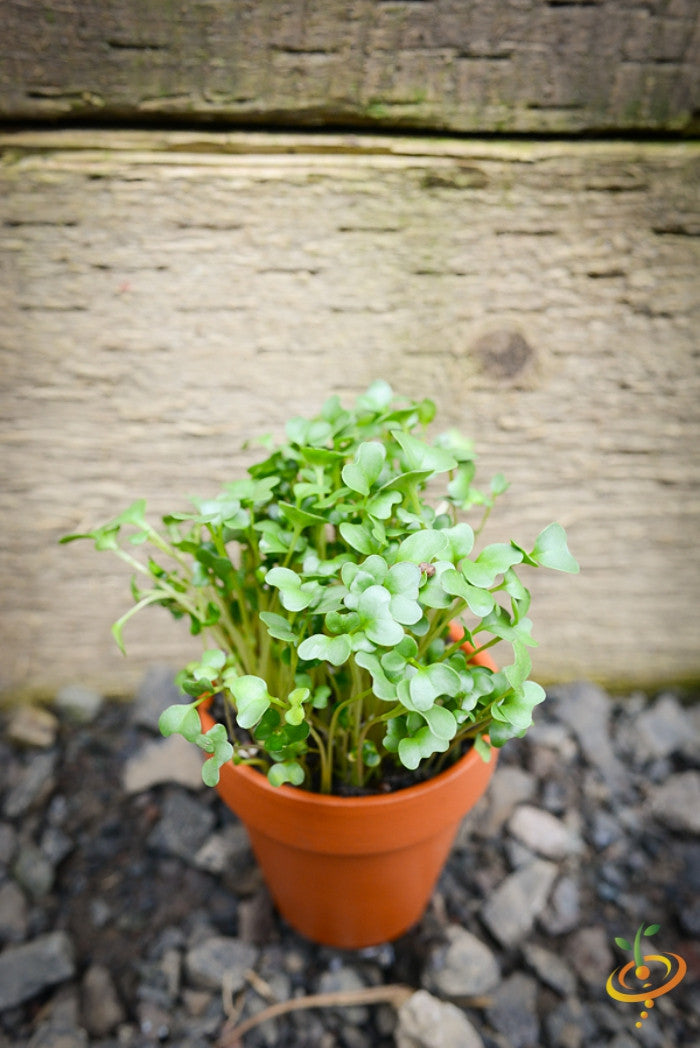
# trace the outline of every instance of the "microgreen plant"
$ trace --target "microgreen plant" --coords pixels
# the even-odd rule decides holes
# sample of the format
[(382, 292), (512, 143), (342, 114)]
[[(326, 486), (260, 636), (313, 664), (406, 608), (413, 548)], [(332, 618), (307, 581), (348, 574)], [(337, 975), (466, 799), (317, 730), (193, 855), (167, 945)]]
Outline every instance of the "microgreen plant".
[[(289, 783), (322, 792), (378, 788), (400, 768), (427, 777), (452, 763), (471, 741), (485, 759), (510, 738), (524, 734), (545, 691), (531, 680), (529, 594), (518, 573), (523, 566), (578, 572), (560, 523), (547, 525), (530, 547), (511, 541), (476, 546), (495, 499), (508, 488), (501, 474), (484, 491), (474, 487), (475, 457), (472, 444), (455, 430), (429, 440), (425, 432), (435, 413), (433, 402), (398, 400), (385, 382), (377, 381), (347, 410), (332, 396), (314, 418), (294, 418), (287, 424), (285, 443), (267, 446), (263, 457), (213, 498), (192, 500), (193, 509), (166, 515), (157, 527), (148, 522), (143, 499), (103, 526), (61, 541), (90, 537), (98, 550), (111, 550), (133, 569), (133, 605), (113, 627), (114, 638), (123, 650), (122, 629), (131, 616), (148, 605), (162, 605), (204, 639), (203, 656), (183, 669), (178, 682), (191, 701), (169, 707), (159, 720), (162, 734), (180, 733), (210, 754), (202, 769), (205, 783), (216, 784), (221, 765), (230, 760), (259, 767), (273, 784)], [(466, 650), (481, 652), (504, 640), (513, 654), (498, 673), (475, 664)], [(224, 697), (222, 723), (202, 733), (196, 708), (216, 694)], [(463, 518), (470, 510), (479, 517), (476, 530)], [(438, 503), (427, 496), (442, 482)]]

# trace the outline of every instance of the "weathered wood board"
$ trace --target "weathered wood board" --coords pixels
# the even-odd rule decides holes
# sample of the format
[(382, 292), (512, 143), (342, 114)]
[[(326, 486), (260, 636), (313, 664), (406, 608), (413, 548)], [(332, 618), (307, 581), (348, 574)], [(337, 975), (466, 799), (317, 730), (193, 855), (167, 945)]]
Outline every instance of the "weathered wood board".
[(294, 126), (326, 125), (408, 127), (477, 132), (569, 132), (632, 129), (693, 132), (700, 109), (700, 7), (696, 0), (350, 0), (194, 0), (185, 4), (163, 0), (5, 0), (0, 5), (0, 120), (121, 119), (130, 123), (169, 116), (185, 121), (240, 122)]
[(484, 480), (502, 469), (513, 484), (493, 517), (488, 536), (529, 539), (554, 518), (564, 523), (583, 569), (581, 576), (533, 576), (536, 671), (546, 680), (588, 676), (614, 684), (652, 684), (700, 676), (697, 605), (699, 436), (698, 321), (700, 242), (698, 146), (582, 143), (517, 144), (368, 137), (57, 132), (7, 135), (0, 140), (0, 508), (3, 530), (0, 676), (5, 694), (46, 690), (74, 678), (125, 691), (151, 660), (179, 662), (197, 647), (156, 608), (125, 631), (131, 658), (123, 660), (109, 636), (109, 625), (131, 603), (122, 564), (85, 546), (58, 547), (60, 534), (107, 520), (137, 496), (148, 496), (155, 512), (181, 506), (188, 494), (208, 495), (242, 471), (251, 454), (240, 447), (251, 434), (280, 433), (287, 416), (316, 409), (333, 391), (350, 398), (379, 375), (408, 395), (429, 394), (439, 405), (443, 426), (461, 425), (478, 443)]

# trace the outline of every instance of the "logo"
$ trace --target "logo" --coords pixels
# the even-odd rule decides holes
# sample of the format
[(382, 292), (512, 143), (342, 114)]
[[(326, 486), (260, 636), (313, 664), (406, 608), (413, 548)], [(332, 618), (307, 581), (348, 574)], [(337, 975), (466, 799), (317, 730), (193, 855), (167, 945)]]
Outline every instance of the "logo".
[(613, 998), (620, 1001), (632, 1003), (643, 1003), (644, 1007), (640, 1014), (640, 1019), (635, 1024), (636, 1028), (642, 1028), (642, 1021), (648, 1017), (648, 1010), (654, 1006), (655, 999), (667, 993), (681, 982), (686, 972), (686, 963), (681, 957), (674, 953), (660, 954), (642, 954), (642, 938), (654, 935), (659, 931), (660, 926), (656, 924), (645, 926), (641, 924), (636, 933), (633, 945), (623, 938), (616, 938), (615, 942), (621, 949), (633, 952), (633, 960), (613, 971), (606, 982), (606, 991)]

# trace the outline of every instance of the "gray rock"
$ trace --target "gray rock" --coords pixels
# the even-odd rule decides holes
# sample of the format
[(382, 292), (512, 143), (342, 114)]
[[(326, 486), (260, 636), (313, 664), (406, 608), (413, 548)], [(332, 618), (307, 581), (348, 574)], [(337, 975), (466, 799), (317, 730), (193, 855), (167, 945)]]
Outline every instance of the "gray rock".
[(104, 697), (97, 692), (79, 683), (65, 685), (57, 693), (54, 700), (54, 705), (61, 718), (75, 725), (92, 723), (99, 714), (104, 703)]
[(580, 978), (586, 985), (592, 988), (604, 987), (607, 979), (615, 964), (615, 959), (609, 944), (607, 932), (603, 927), (597, 925), (583, 928), (571, 935), (567, 943), (567, 957), (571, 957), (571, 962)]
[(11, 881), (0, 884), (0, 943), (21, 942), (27, 937), (28, 919), (26, 899), (18, 885)]
[(10, 865), (16, 853), (17, 847), (17, 834), (13, 826), (9, 823), (0, 823), (0, 867), (6, 867)]
[(565, 824), (549, 812), (531, 805), (524, 804), (516, 808), (508, 822), (508, 831), (534, 852), (550, 859), (560, 859), (581, 849), (581, 841)]
[(623, 832), (618, 819), (606, 811), (596, 810), (593, 813), (589, 835), (591, 842), (597, 849), (602, 850), (606, 848), (611, 844), (621, 839)]
[(123, 770), (122, 781), (126, 793), (131, 794), (141, 792), (155, 785), (166, 783), (175, 783), (193, 790), (203, 789), (201, 751), (178, 734), (150, 742), (144, 745), (137, 753), (127, 760)]
[(33, 899), (37, 900), (48, 894), (53, 886), (55, 875), (54, 867), (41, 850), (31, 842), (27, 842), (21, 845), (13, 866), (13, 874), (19, 884)]
[(544, 721), (536, 721), (528, 731), (528, 738), (538, 746), (554, 750), (564, 760), (568, 762), (576, 758), (576, 747), (568, 729), (563, 724)]
[(540, 980), (565, 997), (573, 995), (576, 988), (576, 980), (573, 972), (564, 958), (534, 943), (528, 943), (523, 946), (523, 953), (528, 965), (534, 972)]
[(5, 799), (4, 812), (8, 818), (17, 818), (24, 815), (34, 807), (38, 806), (46, 800), (55, 786), (55, 779), (56, 753), (52, 751), (33, 756), (32, 760), (23, 770), (18, 780), (9, 791)]
[(571, 876), (564, 876), (558, 881), (553, 890), (547, 908), (541, 913), (539, 921), (543, 928), (551, 935), (559, 935), (567, 933), (579, 925), (581, 914), (581, 905), (580, 890), (576, 881)]
[(483, 837), (491, 837), (498, 833), (517, 805), (532, 798), (535, 794), (536, 782), (533, 776), (517, 767), (506, 766), (501, 768), (497, 768), (491, 781), (486, 796), (463, 822), (464, 835), (460, 826), (455, 847), (469, 847), (469, 834), (473, 833)]
[(105, 1037), (125, 1021), (126, 1015), (120, 1002), (109, 970), (101, 965), (93, 964), (86, 972), (82, 981), (82, 1019), (85, 1027), (92, 1036)]
[(75, 973), (75, 967), (72, 943), (64, 932), (56, 931), (42, 936), (30, 942), (17, 946), (9, 946), (0, 956), (0, 1012), (29, 1000), (44, 990), (73, 977)]
[(152, 1000), (140, 1000), (137, 1009), (140, 1030), (150, 1043), (160, 1043), (169, 1040), (172, 1019), (169, 1011)]
[(229, 825), (223, 830), (211, 835), (202, 845), (194, 856), (194, 863), (198, 868), (216, 875), (222, 874), (233, 867), (239, 867), (250, 862), (252, 853), (248, 834), (244, 826), (237, 822)]
[(577, 682), (556, 688), (552, 694), (555, 715), (573, 730), (587, 762), (597, 768), (610, 788), (620, 789), (626, 778), (625, 771), (615, 755), (610, 736), (611, 699), (601, 688), (590, 682)]
[(545, 1025), (549, 1038), (549, 1043), (560, 1048), (582, 1048), (584, 1033), (583, 1024), (584, 1010), (580, 1001), (575, 998), (570, 998), (554, 1008), (545, 1016)]
[(58, 730), (58, 720), (52, 712), (44, 707), (32, 705), (25, 705), (17, 708), (11, 714), (6, 727), (7, 738), (15, 744), (22, 747), (35, 747), (43, 749), (50, 748), (55, 743)]
[(509, 1048), (540, 1048), (540, 1031), (537, 1010), (537, 985), (534, 979), (518, 972), (505, 980), (495, 993), (493, 1003), (487, 1010), (488, 1019), (495, 1028), (507, 1038)]
[(501, 943), (507, 946), (517, 945), (531, 929), (535, 920), (546, 904), (553, 883), (557, 873), (557, 866), (545, 860), (537, 860), (531, 864), (517, 870), (506, 878), (492, 894), (482, 909), (482, 917), (489, 930)]
[(649, 797), (651, 810), (656, 819), (678, 831), (694, 834), (700, 834), (700, 771), (686, 771), (672, 776), (662, 785), (653, 789)]
[(210, 809), (204, 807), (193, 797), (181, 790), (176, 790), (167, 795), (163, 804), (162, 817), (148, 838), (149, 846), (156, 850), (177, 856), (192, 861), (210, 833), (214, 822), (214, 815)]
[(168, 947), (164, 952), (160, 962), (160, 966), (165, 982), (165, 986), (168, 997), (172, 1000), (176, 999), (180, 990), (182, 971), (182, 955), (179, 949), (172, 947)]
[[(365, 983), (355, 969), (349, 966), (342, 965), (322, 973), (318, 982), (318, 993), (343, 993), (356, 991), (365, 988)], [(342, 1016), (344, 1023), (355, 1025), (361, 1025), (366, 1022), (369, 1016), (368, 1008), (363, 1005), (352, 1005), (338, 1010), (332, 1009)]]
[(517, 869), (523, 866), (528, 865), (534, 861), (537, 856), (527, 847), (516, 840), (508, 839), (504, 842), (504, 846), (510, 868)]
[(696, 751), (698, 740), (692, 721), (674, 695), (667, 694), (661, 696), (652, 706), (642, 712), (635, 720), (633, 728), (633, 751), (636, 757), (644, 761), (668, 757), (675, 752), (683, 750), (689, 740), (695, 736)]
[(263, 944), (270, 941), (274, 934), (275, 922), (273, 904), (267, 889), (263, 887), (251, 897), (241, 900), (238, 907), (238, 934), (243, 941), (255, 944)]
[(461, 927), (451, 926), (446, 931), (447, 942), (432, 949), (423, 972), (422, 983), (427, 990), (443, 997), (455, 998), (480, 996), (493, 989), (500, 981), (500, 970), (494, 954), (480, 939)]
[(227, 987), (232, 993), (243, 988), (246, 972), (255, 965), (259, 951), (253, 946), (234, 937), (212, 936), (187, 951), (185, 958), (185, 972), (188, 980), (196, 988), (212, 990), (220, 990), (225, 980)]
[(74, 843), (69, 836), (56, 826), (48, 825), (42, 835), (40, 843), (40, 850), (45, 857), (52, 866), (57, 866), (70, 854), (74, 847)]
[(61, 1029), (49, 1024), (42, 1024), (27, 1044), (27, 1048), (88, 1048), (89, 1042), (87, 1033), (83, 1028)]
[(451, 1003), (441, 1001), (423, 990), (418, 990), (398, 1010), (398, 1023), (395, 1035), (396, 1048), (483, 1048), (483, 1043), (478, 1033), (462, 1011)]
[(131, 709), (133, 723), (157, 733), (159, 716), (169, 705), (186, 701), (182, 693), (174, 681), (175, 673), (171, 667), (164, 665), (154, 665), (147, 670), (141, 682)]

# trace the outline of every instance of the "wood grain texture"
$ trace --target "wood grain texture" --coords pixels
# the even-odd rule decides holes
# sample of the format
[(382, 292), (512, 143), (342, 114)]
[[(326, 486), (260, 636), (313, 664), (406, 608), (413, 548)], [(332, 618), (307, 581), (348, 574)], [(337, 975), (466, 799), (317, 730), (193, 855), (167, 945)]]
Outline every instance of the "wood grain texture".
[(109, 637), (109, 624), (129, 605), (128, 580), (119, 563), (85, 546), (58, 547), (59, 535), (106, 520), (142, 494), (157, 513), (182, 505), (188, 494), (208, 495), (242, 471), (251, 454), (240, 447), (250, 435), (280, 431), (289, 415), (315, 410), (331, 392), (350, 398), (379, 375), (408, 395), (428, 394), (438, 402), (442, 426), (459, 425), (476, 439), (484, 481), (501, 469), (513, 483), (489, 526), (488, 537), (531, 539), (554, 518), (566, 525), (583, 574), (533, 577), (537, 672), (546, 680), (585, 676), (611, 683), (651, 683), (698, 676), (698, 558), (699, 396), (697, 349), (700, 215), (697, 200), (699, 148), (690, 144), (506, 144), (394, 138), (68, 132), (6, 135), (0, 141), (0, 508), (3, 524), (0, 682), (5, 693), (48, 690), (70, 679), (90, 680), (114, 692), (130, 688), (149, 660), (180, 661), (197, 648), (159, 609), (146, 612), (125, 631), (131, 657), (123, 661)]
[(292, 127), (323, 125), (402, 127), (459, 131), (548, 133), (632, 129), (696, 132), (700, 98), (700, 9), (696, 0), (332, 0), (64, 0), (4, 0), (0, 6), (0, 118), (18, 120), (82, 118), (133, 121), (168, 116), (188, 122), (243, 122)]

